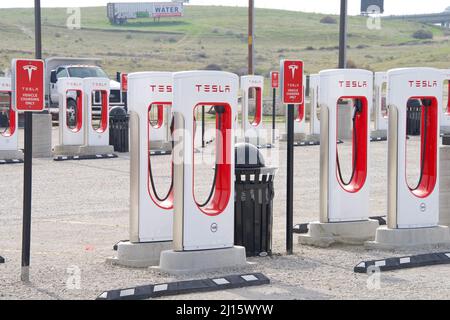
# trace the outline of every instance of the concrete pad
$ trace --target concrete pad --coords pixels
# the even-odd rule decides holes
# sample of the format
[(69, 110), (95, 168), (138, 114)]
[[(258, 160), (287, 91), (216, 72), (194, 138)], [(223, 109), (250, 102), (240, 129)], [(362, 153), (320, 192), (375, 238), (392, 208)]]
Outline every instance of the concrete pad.
[(172, 241), (161, 242), (143, 243), (132, 243), (127, 241), (118, 243), (117, 248), (117, 257), (108, 259), (106, 261), (114, 265), (119, 265), (128, 267), (139, 268), (146, 268), (152, 266), (158, 266), (160, 262), (160, 256), (162, 251), (169, 250), (172, 248)]
[(441, 126), (440, 129), (440, 133), (442, 134), (446, 134), (450, 133), (450, 127), (448, 126)]
[[(308, 134), (302, 133), (295, 133), (294, 136), (294, 142), (299, 142), (306, 141), (307, 135)], [(287, 133), (282, 133), (280, 137), (280, 141), (287, 141)]]
[(168, 152), (172, 150), (172, 144), (171, 142), (161, 141), (151, 141), (150, 144), (150, 151), (164, 151)]
[(306, 141), (309, 142), (320, 142), (320, 134), (310, 134), (306, 136)]
[(80, 147), (79, 145), (70, 146), (66, 145), (57, 145), (53, 148), (53, 152), (54, 156), (75, 156), (79, 155), (79, 151)]
[(169, 250), (161, 252), (159, 269), (169, 274), (193, 274), (208, 271), (212, 271), (227, 268), (242, 267), (247, 265), (245, 248), (240, 246), (235, 246), (231, 248), (209, 250), (191, 251), (179, 251)]
[(376, 131), (371, 131), (370, 135), (372, 139), (373, 138), (387, 138), (387, 130), (374, 130)]
[(79, 149), (79, 155), (87, 155), (106, 154), (113, 154), (114, 152), (114, 146), (110, 145), (106, 145), (108, 146), (80, 146)]
[(329, 223), (311, 222), (309, 225), (309, 230), (307, 234), (302, 234), (298, 236), (298, 240), (299, 244), (321, 247), (328, 247), (335, 243), (340, 243), (354, 245), (363, 245), (366, 241), (374, 239), (376, 231), (379, 226), (378, 221), (372, 220), (366, 220), (368, 221), (344, 222)]
[(12, 160), (14, 159), (23, 160), (24, 156), (23, 152), (20, 150), (0, 150), (0, 160)]
[(402, 229), (390, 229), (386, 226), (382, 226), (377, 229), (375, 239), (374, 241), (368, 241), (364, 244), (366, 248), (381, 249), (388, 249), (386, 250), (395, 249), (415, 248), (444, 245), (450, 245), (450, 232), (448, 226), (440, 226), (428, 228)]

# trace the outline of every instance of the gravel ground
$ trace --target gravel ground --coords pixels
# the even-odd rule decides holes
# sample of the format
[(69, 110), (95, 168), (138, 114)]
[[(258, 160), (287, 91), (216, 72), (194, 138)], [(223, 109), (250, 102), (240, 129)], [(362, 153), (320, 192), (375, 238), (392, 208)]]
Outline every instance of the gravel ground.
[[(434, 251), (442, 251), (449, 248), (432, 248), (416, 251), (385, 251), (367, 250), (361, 247), (337, 245), (326, 249), (319, 249), (295, 244), (294, 255), (285, 255), (285, 191), (286, 153), (285, 146), (282, 142), (279, 149), (262, 150), (270, 164), (272, 160), (279, 168), (275, 181), (273, 257), (250, 258), (248, 267), (192, 276), (169, 276), (152, 269), (130, 269), (109, 265), (104, 261), (115, 254), (111, 246), (119, 240), (128, 238), (129, 178), (129, 154), (121, 154), (118, 159), (58, 162), (47, 159), (34, 159), (34, 172), (31, 277), (31, 284), (21, 284), (20, 279), (22, 192), (23, 165), (0, 165), (0, 180), (3, 184), (0, 206), (0, 254), (8, 261), (0, 266), (0, 299), (94, 299), (105, 290), (115, 289), (147, 284), (248, 272), (262, 272), (271, 279), (271, 284), (266, 286), (170, 297), (164, 299), (450, 299), (450, 266), (436, 266), (390, 272), (381, 275), (379, 286), (370, 286), (369, 275), (353, 273), (353, 267), (362, 260), (375, 259)], [(318, 219), (319, 197), (319, 147), (296, 147), (295, 152), (295, 223), (310, 222)], [(370, 143), (371, 215), (386, 215), (386, 166), (387, 142)], [(164, 175), (170, 158), (164, 155), (153, 159), (158, 183), (167, 183), (168, 179)], [(72, 272), (79, 270), (81, 278), (80, 289), (69, 286)], [(200, 200), (207, 194), (208, 186), (204, 183), (198, 186)], [(411, 139), (411, 150), (418, 154), (418, 140)], [(340, 146), (342, 155), (350, 150), (348, 143)], [(57, 141), (57, 129), (54, 129), (54, 141)]]

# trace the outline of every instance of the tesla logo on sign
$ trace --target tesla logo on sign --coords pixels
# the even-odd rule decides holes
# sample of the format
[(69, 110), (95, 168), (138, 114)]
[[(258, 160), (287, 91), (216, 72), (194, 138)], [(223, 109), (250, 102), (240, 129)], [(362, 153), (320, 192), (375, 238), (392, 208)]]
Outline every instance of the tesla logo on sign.
[(291, 70), (292, 75), (292, 79), (295, 79), (295, 76), (296, 70), (300, 67), (296, 65), (290, 65), (289, 64), (288, 69)]
[(26, 59), (21, 60), (19, 59), (12, 60), (12, 83), (13, 107), (15, 111), (34, 112), (38, 112), (43, 110), (45, 105), (45, 96), (44, 77), (45, 73), (44, 68), (44, 60)]
[(273, 89), (277, 89), (279, 86), (279, 72), (271, 72), (272, 86)]
[(24, 70), (28, 72), (28, 77), (30, 83), (32, 81), (32, 77), (33, 71), (36, 71), (37, 69), (37, 67), (33, 65), (27, 65), (23, 67), (23, 71)]
[(282, 95), (282, 100), (284, 104), (302, 104), (304, 99), (303, 94), (303, 62), (299, 60), (282, 60), (281, 63)]

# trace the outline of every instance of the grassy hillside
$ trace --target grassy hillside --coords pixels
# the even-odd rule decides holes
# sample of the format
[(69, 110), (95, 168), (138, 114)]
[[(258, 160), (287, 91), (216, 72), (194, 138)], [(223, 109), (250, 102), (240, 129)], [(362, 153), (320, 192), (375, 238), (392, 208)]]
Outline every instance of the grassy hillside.
[[(103, 67), (112, 75), (118, 70), (130, 72), (140, 70), (172, 70), (201, 69), (210, 64), (216, 64), (225, 70), (236, 72), (245, 72), (247, 53), (246, 37), (247, 19), (245, 8), (188, 6), (183, 19), (162, 20), (159, 24), (147, 19), (136, 20), (125, 26), (112, 26), (106, 18), (106, 7), (82, 8), (81, 13), (82, 30), (70, 30), (66, 28), (67, 13), (65, 9), (43, 9), (43, 47), (45, 56), (94, 56), (104, 58)], [(448, 68), (450, 55), (450, 33), (439, 28), (401, 21), (382, 21), (382, 30), (369, 30), (366, 25), (366, 19), (361, 17), (351, 17), (349, 23), (349, 57), (357, 66), (377, 71), (395, 67), (417, 65)], [(324, 15), (276, 10), (256, 9), (256, 72), (266, 76), (270, 70), (278, 68), (280, 58), (298, 57), (304, 59), (308, 74), (324, 69), (337, 67), (338, 25), (321, 24), (320, 20)], [(11, 58), (32, 56), (34, 48), (33, 31), (33, 11), (29, 9), (0, 9), (0, 69), (8, 68)], [(420, 41), (412, 38), (413, 32), (422, 28), (431, 29), (435, 35), (433, 41)]]

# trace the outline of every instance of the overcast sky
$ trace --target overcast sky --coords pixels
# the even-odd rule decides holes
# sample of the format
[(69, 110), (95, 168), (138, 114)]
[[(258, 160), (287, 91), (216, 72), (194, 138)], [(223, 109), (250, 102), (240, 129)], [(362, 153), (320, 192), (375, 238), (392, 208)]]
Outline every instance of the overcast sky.
[[(340, 0), (255, 0), (256, 7), (312, 12), (329, 13), (338, 13)], [(385, 14), (425, 13), (430, 12), (442, 12), (446, 7), (450, 6), (450, 0), (430, 0), (426, 1), (420, 0), (385, 0)], [(115, 1), (111, 0), (41, 0), (42, 7), (71, 7), (102, 6), (109, 2), (152, 2), (150, 1), (122, 0)], [(216, 5), (239, 6), (247, 6), (248, 0), (191, 0), (190, 3), (194, 5)], [(0, 2), (0, 8), (23, 7), (30, 7), (34, 5), (34, 0), (22, 0), (6, 1), (4, 0)], [(349, 0), (349, 14), (359, 14), (360, 0)]]

